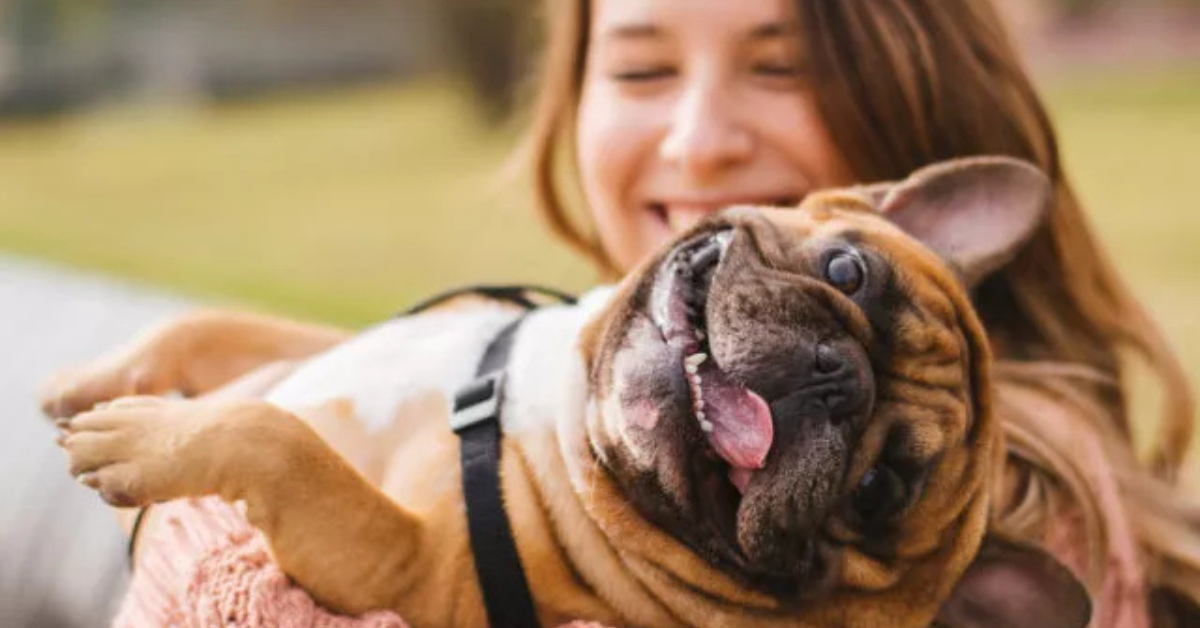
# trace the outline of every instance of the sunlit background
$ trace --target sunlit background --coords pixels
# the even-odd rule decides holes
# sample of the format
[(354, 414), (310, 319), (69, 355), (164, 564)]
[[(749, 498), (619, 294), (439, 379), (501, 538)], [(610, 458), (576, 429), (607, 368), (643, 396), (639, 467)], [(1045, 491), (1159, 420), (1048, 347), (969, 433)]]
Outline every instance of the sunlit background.
[[(534, 0), (361, 0), (333, 3), (315, 0), (89, 0), (9, 0), (0, 7), (0, 250), (121, 276), (197, 297), (356, 325), (382, 317), (419, 295), (463, 281), (532, 280), (581, 289), (594, 279), (587, 267), (549, 239), (538, 223), (521, 179), (507, 178), (503, 167), (518, 138), (520, 106), (537, 34)], [(1200, 126), (1200, 1), (1003, 0), (1062, 133), (1067, 165), (1120, 265), (1193, 360), (1200, 359), (1200, 338), (1186, 328), (1200, 291), (1192, 276), (1200, 259), (1200, 213), (1194, 212)]]
[[(102, 289), (89, 293), (93, 309), (10, 320), (0, 302), (0, 326), (19, 339), (24, 325), (44, 327), (99, 314), (106, 298), (140, 311), (146, 291), (358, 327), (387, 316), (424, 295), (462, 283), (527, 281), (580, 290), (597, 281), (588, 266), (552, 240), (537, 220), (524, 180), (505, 168), (519, 137), (538, 31), (536, 0), (0, 0), (0, 289), (0, 294), (36, 292), (44, 268), (103, 275), (144, 288), (134, 292)], [(999, 0), (1060, 130), (1067, 171), (1074, 178), (1099, 233), (1125, 276), (1163, 325), (1198, 386), (1200, 370), (1200, 185), (1200, 0)], [(38, 426), (38, 466), (7, 466), (4, 475), (28, 500), (0, 512), (0, 524), (21, 524), (49, 497), (21, 474), (67, 481), (48, 426)], [(66, 614), (55, 597), (35, 588), (23, 567), (11, 570), (15, 596), (44, 596), (35, 614), (87, 617), (87, 604)], [(24, 344), (0, 345), (0, 366), (35, 379), (27, 364), (37, 338), (59, 332), (39, 328)], [(34, 424), (33, 391), (0, 382), (0, 409)], [(67, 590), (81, 563), (65, 561), (43, 580)], [(70, 496), (106, 518), (93, 496), (73, 486)], [(118, 339), (92, 338), (76, 356), (99, 350)], [(37, 628), (100, 624), (31, 620)], [(27, 444), (9, 443), (28, 459)]]
[[(536, 0), (361, 0), (333, 3), (316, 0), (57, 0), (9, 0), (0, 6), (0, 251), (108, 273), (190, 296), (352, 325), (379, 319), (429, 291), (471, 281), (531, 280), (578, 290), (595, 280), (588, 267), (550, 239), (537, 220), (523, 182), (503, 169), (517, 141), (537, 37)], [(1067, 165), (1120, 267), (1161, 320), (1194, 372), (1200, 372), (1200, 333), (1189, 325), (1200, 304), (1200, 224), (1195, 183), (1200, 174), (1200, 1), (1196, 0), (1002, 0), (1017, 38), (1042, 87), (1061, 132)]]
[[(106, 273), (187, 296), (351, 325), (377, 320), (428, 292), (473, 281), (534, 281), (578, 290), (595, 281), (589, 267), (552, 240), (538, 222), (523, 181), (504, 168), (517, 142), (538, 30), (534, 0), (362, 0), (334, 3), (315, 0), (94, 1), (9, 0), (0, 6), (0, 251)], [(1163, 323), (1194, 374), (1200, 372), (1200, 330), (1190, 325), (1200, 306), (1200, 224), (1196, 183), (1200, 175), (1200, 3), (1195, 0), (1004, 0), (1003, 6), (1061, 130), (1067, 166), (1119, 266)]]

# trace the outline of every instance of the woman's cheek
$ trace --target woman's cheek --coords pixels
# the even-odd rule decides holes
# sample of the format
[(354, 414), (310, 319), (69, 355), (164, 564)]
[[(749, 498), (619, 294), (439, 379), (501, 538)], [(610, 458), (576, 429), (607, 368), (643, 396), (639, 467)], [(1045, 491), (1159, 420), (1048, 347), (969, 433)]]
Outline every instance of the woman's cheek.
[(652, 143), (652, 108), (619, 96), (613, 89), (598, 88), (582, 103), (578, 126), (581, 173), (604, 188), (606, 196), (619, 196), (624, 194), (630, 186), (639, 162), (646, 157), (648, 144)]
[(796, 169), (804, 175), (808, 182), (819, 188), (847, 185), (855, 181), (850, 169), (839, 149), (835, 144), (816, 103), (815, 95), (807, 92), (785, 97), (764, 98), (757, 106), (763, 126), (757, 133), (785, 156)]
[(592, 93), (586, 95), (581, 105), (577, 131), (579, 171), (586, 201), (606, 250), (621, 269), (628, 268), (637, 262), (646, 250), (654, 247), (655, 237), (651, 216), (636, 206), (639, 174), (648, 171), (656, 152), (656, 125), (652, 108), (640, 103), (615, 100), (611, 94)]

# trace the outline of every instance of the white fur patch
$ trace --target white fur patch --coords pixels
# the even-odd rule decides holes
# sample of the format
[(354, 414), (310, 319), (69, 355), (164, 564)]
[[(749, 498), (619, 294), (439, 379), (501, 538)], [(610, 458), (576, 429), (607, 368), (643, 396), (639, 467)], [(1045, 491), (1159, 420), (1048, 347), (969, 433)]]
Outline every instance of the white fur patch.
[[(356, 414), (370, 431), (379, 431), (394, 421), (397, 408), (410, 397), (438, 389), (449, 398), (473, 377), (486, 346), (519, 312), (498, 304), (485, 304), (465, 310), (440, 311), (389, 320), (306, 362), (266, 396), (267, 401), (291, 408), (313, 406), (337, 397), (351, 400)], [(587, 392), (585, 367), (578, 349), (579, 333), (588, 320), (604, 307), (613, 289), (601, 288), (588, 292), (575, 307), (548, 307), (531, 314), (515, 338), (509, 365), (504, 414), (504, 430), (511, 433), (546, 426), (557, 417), (580, 421)]]
[(514, 310), (498, 305), (486, 304), (463, 311), (434, 312), (389, 320), (308, 361), (267, 396), (267, 400), (285, 407), (301, 407), (315, 405), (338, 396), (352, 400), (357, 415), (372, 432), (384, 428), (395, 419), (395, 410), (407, 399), (432, 389), (441, 391), (449, 397), (472, 377), (488, 341), (517, 314)]
[(555, 421), (582, 422), (587, 394), (587, 374), (579, 342), (583, 327), (603, 310), (614, 292), (610, 286), (592, 290), (581, 297), (578, 304), (572, 307), (551, 307), (532, 313), (519, 330), (512, 351), (507, 374), (508, 386), (503, 412), (505, 432), (513, 434), (528, 430), (553, 427)]

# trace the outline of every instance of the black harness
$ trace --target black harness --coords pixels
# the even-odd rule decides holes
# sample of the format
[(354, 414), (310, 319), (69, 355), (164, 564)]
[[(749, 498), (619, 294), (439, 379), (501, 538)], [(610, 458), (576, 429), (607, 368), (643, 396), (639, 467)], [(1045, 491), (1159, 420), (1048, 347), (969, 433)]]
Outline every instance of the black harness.
[[(399, 316), (413, 315), (460, 296), (475, 295), (520, 306), (525, 310), (499, 332), (487, 347), (476, 371), (476, 378), (456, 393), (449, 425), (461, 440), (461, 471), (470, 541), (490, 628), (539, 628), (534, 604), (504, 507), (500, 483), (501, 417), (506, 365), (517, 330), (530, 312), (545, 303), (574, 303), (575, 299), (569, 294), (537, 286), (502, 285), (498, 286), (473, 286), (450, 291), (425, 300), (403, 311)], [(130, 555), (145, 512), (144, 508), (138, 513), (131, 535), (129, 549)]]
[(565, 303), (574, 303), (574, 298), (561, 292), (528, 286), (488, 286), (463, 289), (435, 297), (415, 307), (416, 312), (462, 294), (477, 294), (522, 306), (526, 311), (504, 327), (488, 345), (477, 368), (475, 379), (456, 393), (449, 425), (461, 440), (460, 457), (463, 488), (471, 547), (489, 624), (493, 628), (539, 628), (532, 596), (517, 550), (504, 506), (500, 483), (501, 415), (507, 364), (516, 332), (529, 313), (539, 305), (530, 296), (541, 295)]

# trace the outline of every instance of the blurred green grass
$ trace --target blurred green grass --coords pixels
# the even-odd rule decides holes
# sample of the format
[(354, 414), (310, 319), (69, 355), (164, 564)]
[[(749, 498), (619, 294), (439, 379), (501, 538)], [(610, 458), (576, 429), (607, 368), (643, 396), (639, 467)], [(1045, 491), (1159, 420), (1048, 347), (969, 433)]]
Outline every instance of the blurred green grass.
[(503, 165), (516, 141), (515, 132), (487, 130), (476, 123), (466, 99), (452, 84), (434, 82), (412, 86), (372, 88), (329, 94), (296, 95), (242, 105), (207, 108), (112, 109), (39, 127), (0, 125), (0, 249), (54, 260), (172, 288), (183, 293), (350, 325), (376, 320), (429, 292), (472, 281), (531, 280), (582, 289), (592, 277), (585, 265), (546, 237), (518, 180), (506, 180)]
[[(550, 239), (539, 225), (520, 181), (505, 183), (500, 172), (517, 135), (478, 127), (463, 96), (447, 82), (426, 83), (284, 98), (213, 108), (110, 109), (41, 126), (0, 125), (0, 249), (115, 274), (203, 298), (355, 326), (384, 317), (421, 296), (456, 284), (477, 281), (534, 281), (580, 290), (595, 279), (588, 267)], [(1200, 168), (1200, 74), (1192, 69), (1143, 74), (1100, 75), (1051, 81), (1044, 90), (1061, 136), (1066, 165), (1119, 268), (1162, 323), (1194, 377), (1200, 370), (1200, 327), (1193, 324), (1200, 307), (1200, 215), (1196, 202)]]

